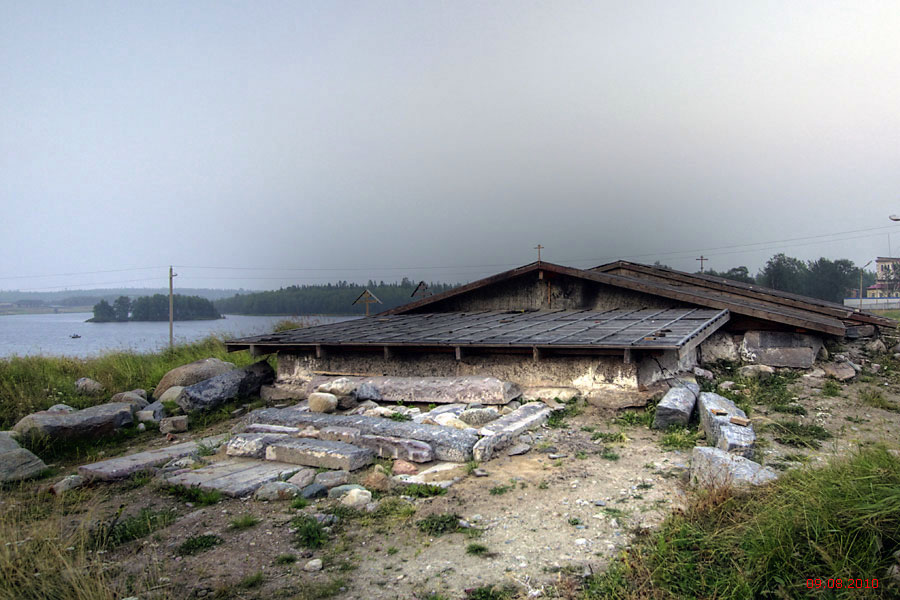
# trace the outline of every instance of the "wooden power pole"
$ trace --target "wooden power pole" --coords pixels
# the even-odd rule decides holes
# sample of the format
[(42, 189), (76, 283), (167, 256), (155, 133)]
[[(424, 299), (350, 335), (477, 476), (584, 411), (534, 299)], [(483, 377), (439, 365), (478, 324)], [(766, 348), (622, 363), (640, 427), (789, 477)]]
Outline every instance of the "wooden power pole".
[(700, 273), (704, 273), (704, 262), (708, 260), (710, 260), (702, 255), (698, 258), (694, 260), (696, 260), (700, 262)]
[(174, 346), (173, 326), (174, 316), (174, 308), (173, 285), (173, 278), (177, 275), (173, 273), (173, 267), (170, 265), (169, 274), (169, 347), (171, 350)]

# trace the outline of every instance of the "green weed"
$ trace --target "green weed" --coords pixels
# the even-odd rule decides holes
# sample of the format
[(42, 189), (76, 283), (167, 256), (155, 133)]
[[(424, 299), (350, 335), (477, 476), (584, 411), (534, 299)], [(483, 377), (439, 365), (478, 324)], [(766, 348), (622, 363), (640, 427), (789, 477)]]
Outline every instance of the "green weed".
[(249, 513), (240, 516), (232, 520), (229, 525), (230, 528), (236, 530), (243, 530), (254, 526), (260, 523), (261, 519)]
[(418, 529), (424, 533), (435, 536), (439, 536), (446, 533), (453, 533), (459, 531), (460, 527), (459, 524), (460, 516), (455, 514), (447, 513), (430, 515), (421, 520), (416, 523)]
[(286, 565), (295, 563), (297, 560), (297, 556), (293, 554), (285, 553), (286, 554), (281, 554), (276, 557), (274, 562), (278, 565)]
[(403, 488), (402, 494), (408, 496), (415, 498), (424, 498), (445, 495), (447, 492), (446, 488), (431, 484), (423, 484), (413, 483), (415, 484), (410, 484)]
[(839, 396), (841, 391), (841, 387), (836, 380), (831, 379), (827, 379), (825, 382), (821, 391), (821, 395), (827, 397), (835, 397)]
[(238, 587), (245, 589), (251, 589), (256, 588), (261, 586), (264, 580), (263, 572), (259, 571), (254, 574), (246, 576), (238, 583)]
[(217, 503), (222, 500), (222, 494), (216, 490), (205, 491), (197, 487), (190, 487), (179, 485), (172, 485), (165, 488), (165, 491), (183, 501), (205, 506)]
[(674, 425), (667, 429), (660, 442), (663, 448), (672, 449), (690, 449), (697, 445), (697, 440), (700, 434), (699, 431), (692, 431), (690, 428)]
[(223, 539), (217, 535), (205, 534), (206, 535), (193, 536), (189, 538), (177, 547), (176, 552), (179, 556), (184, 556), (193, 555), (210, 549), (222, 543)]
[(821, 448), (821, 440), (831, 439), (833, 436), (829, 431), (818, 425), (808, 425), (795, 421), (777, 421), (768, 425), (765, 429), (773, 434), (773, 438), (780, 443), (787, 445), (798, 447), (806, 447), (816, 449)]
[(900, 412), (900, 406), (896, 403), (888, 401), (881, 390), (871, 387), (859, 390), (858, 395), (859, 400), (865, 404), (872, 407), (895, 412)]
[(328, 536), (322, 525), (314, 517), (307, 515), (301, 515), (292, 519), (292, 524), (296, 531), (295, 535), (298, 543), (307, 548), (314, 549), (322, 547), (327, 540)]
[(510, 491), (516, 487), (513, 485), (500, 485), (492, 487), (489, 491), (490, 495), (501, 495), (505, 494)]
[(145, 507), (136, 515), (122, 519), (120, 519), (121, 509), (110, 522), (102, 524), (91, 533), (91, 546), (95, 548), (111, 548), (148, 535), (153, 532), (166, 527), (173, 523), (177, 517), (176, 513), (170, 510), (154, 511)]

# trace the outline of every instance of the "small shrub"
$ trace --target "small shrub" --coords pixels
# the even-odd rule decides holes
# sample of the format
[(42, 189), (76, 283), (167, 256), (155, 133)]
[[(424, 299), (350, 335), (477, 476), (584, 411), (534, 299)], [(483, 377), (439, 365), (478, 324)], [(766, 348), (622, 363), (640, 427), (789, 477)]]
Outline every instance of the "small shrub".
[(461, 516), (449, 513), (432, 514), (417, 522), (416, 524), (419, 530), (427, 534), (437, 536), (447, 533), (454, 533), (460, 529), (459, 522)]
[(447, 491), (446, 488), (431, 484), (422, 484), (414, 483), (406, 486), (403, 490), (403, 495), (405, 495), (416, 498), (422, 498), (445, 495)]
[(388, 547), (386, 551), (388, 555), (393, 555), (398, 553), (399, 552), (398, 548), (391, 546), (392, 547)]
[(302, 515), (292, 519), (292, 524), (296, 529), (296, 538), (299, 544), (307, 548), (312, 549), (320, 548), (327, 540), (327, 533), (322, 525), (314, 517), (307, 515)]
[(146, 536), (153, 532), (166, 527), (173, 523), (178, 518), (173, 510), (153, 511), (145, 507), (136, 515), (119, 520), (120, 511), (110, 522), (101, 525), (91, 534), (91, 546), (95, 548), (108, 548), (117, 546)]
[(828, 378), (825, 382), (821, 391), (821, 395), (827, 397), (835, 397), (840, 395), (841, 388), (837, 381)]
[(492, 495), (502, 495), (514, 489), (514, 485), (501, 485), (490, 488), (489, 493)]
[(471, 555), (478, 556), (485, 556), (489, 554), (489, 549), (485, 544), (474, 542), (467, 545), (466, 549), (466, 553)]
[(576, 517), (572, 517), (568, 519), (568, 524), (573, 526), (577, 526), (582, 524), (582, 520), (580, 518)]
[(479, 463), (477, 461), (473, 460), (466, 463), (466, 467), (465, 467), (467, 475), (472, 475), (477, 468), (479, 467)]
[(217, 450), (215, 447), (206, 445), (207, 444), (199, 443), (197, 445), (197, 452), (198, 456), (211, 456), (216, 454)]
[(179, 485), (172, 485), (165, 489), (170, 494), (185, 502), (190, 502), (204, 506), (211, 505), (219, 502), (222, 498), (222, 494), (217, 490), (204, 491), (197, 487), (190, 487)]
[(620, 457), (619, 454), (608, 448), (603, 448), (599, 454), (600, 457), (606, 460), (615, 461), (619, 460)]
[(881, 390), (870, 387), (859, 391), (858, 396), (859, 400), (865, 404), (872, 407), (895, 412), (900, 412), (900, 407), (895, 403), (888, 401), (884, 396)]
[(466, 600), (509, 600), (513, 598), (516, 592), (515, 588), (510, 586), (482, 586), (477, 588), (466, 590)]
[(795, 421), (777, 421), (767, 426), (767, 430), (773, 433), (774, 439), (780, 443), (787, 445), (798, 447), (806, 447), (817, 449), (821, 447), (820, 440), (827, 440), (833, 437), (829, 431), (818, 425), (808, 425)]
[(300, 496), (296, 496), (291, 502), (291, 508), (296, 509), (303, 509), (309, 505), (309, 500)]
[(286, 554), (281, 554), (276, 557), (274, 562), (278, 565), (286, 565), (295, 563), (297, 560), (297, 556), (293, 554), (285, 553)]
[(808, 413), (803, 406), (796, 404), (775, 404), (769, 407), (774, 412), (804, 416)]
[(660, 442), (663, 448), (684, 450), (693, 448), (696, 444), (697, 440), (699, 436), (699, 432), (691, 430), (688, 428), (675, 425), (668, 428), (666, 432), (663, 436)]
[(262, 572), (260, 571), (252, 575), (249, 575), (245, 577), (239, 582), (238, 587), (246, 589), (251, 589), (256, 588), (262, 585), (264, 577)]
[[(574, 455), (576, 459), (578, 459), (582, 460), (587, 458), (587, 453), (583, 451), (577, 451)], [(524, 486), (524, 481), (523, 484)]]
[(655, 405), (652, 410), (645, 410), (644, 412), (640, 412), (632, 410), (628, 410), (613, 419), (613, 423), (621, 425), (632, 426), (641, 426), (650, 427), (652, 424), (655, 417)]
[(552, 411), (547, 422), (547, 426), (551, 428), (564, 428), (567, 424), (566, 419), (580, 414), (583, 410), (577, 399), (573, 399), (562, 408)]
[(234, 519), (230, 522), (229, 526), (231, 529), (240, 530), (247, 529), (260, 523), (261, 519), (253, 515), (248, 513)]
[(412, 421), (412, 416), (408, 414), (396, 412), (392, 412), (388, 418), (391, 420), (401, 422)]
[(189, 538), (177, 547), (176, 553), (181, 556), (193, 555), (210, 549), (223, 542), (222, 538), (215, 535), (207, 534), (205, 535), (193, 536)]
[(622, 444), (627, 443), (629, 439), (624, 432), (618, 431), (620, 432), (597, 432), (592, 435), (590, 440), (596, 441), (598, 440), (604, 443), (617, 443)]

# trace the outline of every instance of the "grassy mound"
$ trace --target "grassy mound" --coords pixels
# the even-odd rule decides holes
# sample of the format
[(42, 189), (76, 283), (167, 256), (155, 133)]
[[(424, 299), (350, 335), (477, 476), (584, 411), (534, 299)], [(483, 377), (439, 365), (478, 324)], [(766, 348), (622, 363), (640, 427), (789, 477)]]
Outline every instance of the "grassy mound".
[[(820, 597), (825, 598), (896, 598), (884, 576), (900, 546), (900, 459), (884, 447), (873, 447), (824, 468), (792, 471), (771, 485), (740, 496), (721, 492), (701, 494), (684, 514), (671, 516), (659, 531), (644, 538), (605, 573), (586, 580), (584, 597), (591, 600), (604, 598), (715, 598), (719, 599)], [(864, 589), (847, 588), (847, 580), (863, 579)], [(828, 589), (827, 580), (842, 579), (844, 587)], [(865, 580), (878, 579), (878, 589), (865, 589)], [(825, 587), (809, 589), (808, 580), (820, 579)]]

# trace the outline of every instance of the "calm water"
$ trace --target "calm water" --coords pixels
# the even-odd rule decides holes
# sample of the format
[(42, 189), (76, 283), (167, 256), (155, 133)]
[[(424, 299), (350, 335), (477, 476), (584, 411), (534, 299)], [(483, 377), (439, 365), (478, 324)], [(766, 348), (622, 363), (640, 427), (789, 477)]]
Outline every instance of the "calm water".
[[(91, 313), (69, 313), (64, 314), (8, 315), (0, 316), (0, 356), (45, 354), (86, 357), (112, 350), (133, 350), (141, 352), (151, 352), (166, 347), (168, 343), (168, 322), (86, 323), (86, 319), (93, 317)], [(213, 334), (237, 337), (269, 332), (277, 322), (286, 317), (272, 317), (229, 315), (224, 319), (209, 321), (188, 321), (174, 322), (175, 343), (194, 341)], [(316, 324), (321, 324), (342, 321), (353, 317), (314, 316), (305, 318)], [(82, 338), (72, 339), (71, 334), (78, 334)]]

